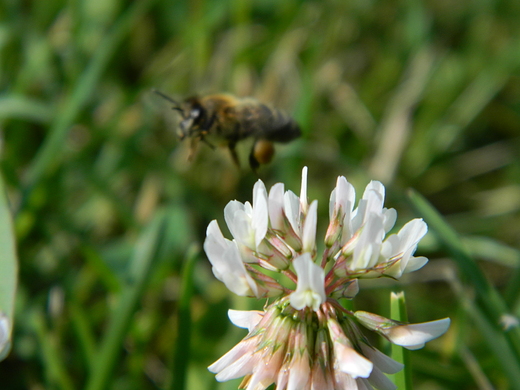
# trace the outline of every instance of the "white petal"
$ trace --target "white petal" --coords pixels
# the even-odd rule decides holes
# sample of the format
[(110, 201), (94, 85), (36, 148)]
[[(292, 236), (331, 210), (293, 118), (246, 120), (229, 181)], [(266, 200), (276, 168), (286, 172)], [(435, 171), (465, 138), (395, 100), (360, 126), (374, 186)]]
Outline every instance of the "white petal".
[(383, 184), (381, 182), (372, 180), (366, 187), (362, 199), (368, 199), (371, 195), (372, 197), (371, 192), (373, 191), (378, 194), (378, 198), (380, 199), (380, 203), (379, 208), (382, 208), (384, 202), (385, 196), (385, 188)]
[(243, 262), (242, 261), (238, 247), (234, 241), (229, 246), (223, 256), (224, 263), (227, 268), (227, 271), (222, 273), (223, 281), (228, 289), (238, 295), (243, 296), (249, 296), (253, 294), (258, 297), (258, 288), (255, 282), (246, 270)]
[(253, 204), (252, 227), (254, 231), (255, 237), (255, 244), (257, 249), (261, 242), (264, 238), (267, 231), (268, 223), (268, 209), (267, 192), (264, 183), (259, 179), (255, 184), (253, 190)]
[(225, 239), (221, 232), (217, 221), (213, 219), (208, 226), (206, 233), (207, 235), (204, 244), (204, 249), (211, 262), (211, 258), (220, 258), (223, 254), (227, 248), (229, 240)]
[(307, 212), (308, 207), (307, 190), (307, 177), (308, 169), (305, 165), (302, 170), (302, 178), (300, 196), (300, 209), (305, 215)]
[(312, 262), (310, 254), (305, 253), (292, 261), (298, 277), (297, 288), (290, 296), (290, 303), (295, 309), (300, 310), (306, 307), (312, 307), (316, 312), (319, 308), (319, 307), (326, 299), (324, 284), (324, 270), (319, 266)]
[(385, 375), (376, 367), (374, 367), (369, 378), (368, 379), (369, 383), (375, 387), (379, 390), (396, 390), (397, 386)]
[(236, 242), (225, 239), (222, 234), (217, 223), (214, 219), (209, 225), (207, 229), (207, 236), (204, 243), (204, 249), (213, 268), (214, 275), (225, 284), (228, 289), (238, 295), (245, 296), (253, 295), (258, 296), (258, 289), (256, 284), (245, 268)]
[(284, 195), (284, 212), (294, 232), (298, 234), (300, 233), (300, 229), (299, 225), (300, 219), (300, 209), (299, 198), (291, 191), (287, 191)]
[(284, 197), (284, 183), (277, 183), (271, 187), (269, 194), (268, 204), (269, 210), (269, 216), (272, 228), (276, 230), (282, 230), (284, 227), (284, 217), (283, 213)]
[(385, 373), (390, 374), (394, 374), (398, 372), (403, 369), (404, 365), (400, 363), (383, 353), (377, 349), (368, 345), (361, 343), (361, 348), (364, 355), (380, 370)]
[(429, 261), (428, 258), (420, 256), (421, 257), (410, 257), (410, 258), (403, 271), (403, 273), (406, 273), (415, 271), (423, 267)]
[(303, 251), (312, 253), (314, 251), (316, 238), (317, 212), (317, 200), (314, 200), (311, 204), (304, 222), (302, 237)]
[(383, 209), (384, 221), (384, 227), (385, 233), (387, 233), (392, 229), (395, 224), (397, 217), (397, 212), (396, 210), (392, 208), (388, 209), (384, 208), (386, 209)]
[(373, 388), (367, 379), (363, 378), (357, 378), (355, 381), (355, 382), (357, 386), (357, 390), (373, 390)]
[(352, 228), (353, 232), (357, 231), (360, 228), (366, 223), (368, 219), (372, 214), (380, 216), (383, 221), (383, 213), (382, 208), (384, 197), (384, 187), (383, 190), (383, 194), (373, 189), (374, 185), (370, 185), (375, 182), (371, 182), (367, 187), (364, 193), (363, 197), (359, 202), (357, 209), (353, 213), (352, 224)]
[(0, 360), (6, 357), (10, 351), (11, 347), (11, 332), (12, 326), (11, 321), (8, 316), (4, 313), (0, 311)]
[(246, 202), (246, 206), (243, 203), (236, 201), (230, 201), (226, 206), (224, 210), (224, 218), (229, 229), (234, 238), (248, 247), (255, 250), (254, 235), (251, 223), (251, 213), (250, 204)]
[(392, 234), (385, 239), (381, 248), (381, 256), (386, 259), (389, 259), (399, 253), (399, 248), (400, 242), (399, 238), (396, 234)]
[(359, 270), (369, 268), (376, 264), (381, 250), (383, 235), (384, 237), (383, 220), (382, 216), (375, 213), (369, 213), (364, 226), (363, 227), (359, 238), (354, 249), (354, 253), (351, 268), (354, 270)]
[(392, 343), (402, 346), (408, 349), (420, 349), (425, 343), (438, 337), (445, 333), (448, 329), (450, 324), (450, 318), (446, 318), (440, 320), (422, 323), (403, 325), (392, 327), (385, 331), (385, 333)]
[(398, 233), (401, 242), (401, 246), (402, 250), (406, 250), (407, 248), (415, 246), (424, 236), (427, 232), (428, 228), (426, 223), (421, 219), (413, 219), (403, 226)]
[(229, 309), (228, 312), (228, 316), (231, 322), (236, 326), (242, 328), (246, 328), (250, 331), (258, 324), (263, 317), (264, 312), (252, 310), (250, 311), (235, 310)]

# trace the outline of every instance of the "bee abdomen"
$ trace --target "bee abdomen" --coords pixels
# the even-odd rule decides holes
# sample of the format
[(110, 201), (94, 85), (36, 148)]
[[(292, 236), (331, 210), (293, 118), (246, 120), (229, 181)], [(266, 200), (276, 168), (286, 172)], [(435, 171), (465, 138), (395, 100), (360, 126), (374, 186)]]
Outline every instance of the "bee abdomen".
[(259, 116), (264, 120), (256, 120), (256, 126), (261, 127), (255, 134), (257, 138), (277, 142), (285, 143), (293, 140), (301, 135), (300, 129), (297, 123), (288, 115), (281, 111), (262, 104), (260, 104), (260, 112), (263, 114)]
[(301, 131), (297, 123), (291, 118), (282, 114), (283, 118), (283, 121), (278, 121), (271, 129), (266, 132), (265, 139), (275, 142), (279, 142), (284, 143), (289, 142), (297, 138), (301, 135)]

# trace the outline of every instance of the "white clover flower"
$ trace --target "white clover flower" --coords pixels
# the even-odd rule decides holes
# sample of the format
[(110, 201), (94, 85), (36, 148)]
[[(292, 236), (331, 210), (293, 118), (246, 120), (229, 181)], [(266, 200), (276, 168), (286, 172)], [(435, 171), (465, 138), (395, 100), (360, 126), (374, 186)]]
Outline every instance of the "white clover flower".
[[(417, 324), (405, 324), (363, 311), (351, 312), (343, 308), (336, 299), (341, 297), (352, 299), (359, 290), (358, 279), (386, 276), (398, 278), (404, 273), (415, 271), (428, 263), (426, 258), (413, 256), (420, 240), (427, 233), (427, 225), (419, 218), (405, 224), (397, 233), (388, 235), (397, 220), (396, 210), (384, 207), (385, 189), (381, 182), (373, 181), (368, 184), (356, 208), (354, 187), (343, 177), (338, 178), (329, 203), (329, 224), (325, 237), (325, 251), (319, 258), (316, 250), (317, 202), (307, 200), (307, 167), (302, 170), (302, 184), (299, 197), (291, 191), (286, 191), (282, 183), (275, 184), (268, 192), (260, 179), (254, 186), (252, 204), (230, 201), (224, 210), (225, 220), (234, 239), (229, 241), (222, 234), (215, 220), (208, 227), (204, 248), (212, 265), (215, 276), (236, 294), (254, 297), (277, 297), (264, 311), (229, 311), (229, 318), (236, 326), (248, 329), (249, 333), (240, 343), (209, 367), (219, 382), (244, 377), (240, 389), (263, 390), (275, 383), (277, 390), (309, 390), (364, 389), (395, 390), (395, 385), (384, 375), (398, 372), (403, 366), (371, 346), (362, 334), (359, 324), (380, 334), (395, 344), (411, 349), (421, 348), (424, 343), (442, 335), (449, 326), (449, 319)], [(275, 279), (262, 271), (279, 272), (286, 277)], [(286, 287), (280, 280), (291, 280), (294, 284)]]

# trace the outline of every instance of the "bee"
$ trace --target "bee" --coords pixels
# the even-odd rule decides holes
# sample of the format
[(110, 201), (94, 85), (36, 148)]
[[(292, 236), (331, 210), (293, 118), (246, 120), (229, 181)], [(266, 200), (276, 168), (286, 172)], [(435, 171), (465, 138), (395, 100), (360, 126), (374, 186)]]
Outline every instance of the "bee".
[(261, 164), (268, 164), (274, 156), (274, 142), (285, 143), (292, 141), (301, 135), (300, 127), (291, 117), (281, 111), (252, 98), (239, 98), (226, 94), (217, 94), (200, 97), (190, 97), (179, 103), (161, 92), (154, 89), (154, 92), (173, 104), (172, 109), (178, 111), (182, 117), (177, 132), (179, 140), (190, 139), (190, 151), (188, 159), (192, 157), (197, 148), (199, 142), (204, 142), (213, 149), (217, 146), (227, 147), (235, 164), (240, 167), (239, 159), (236, 150), (237, 143), (245, 139), (253, 138), (254, 142), (249, 155), (249, 163), (253, 171), (257, 170)]

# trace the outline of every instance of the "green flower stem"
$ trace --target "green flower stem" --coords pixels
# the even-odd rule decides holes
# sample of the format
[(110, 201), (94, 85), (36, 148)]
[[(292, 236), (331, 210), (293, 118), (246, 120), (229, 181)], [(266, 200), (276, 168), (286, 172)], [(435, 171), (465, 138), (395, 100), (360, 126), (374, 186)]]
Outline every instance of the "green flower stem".
[[(391, 343), (392, 353), (391, 352), (392, 358), (401, 363), (404, 364), (404, 369), (392, 376), (395, 384), (396, 384), (398, 389), (405, 390), (412, 390), (412, 383), (410, 351), (400, 346)], [(391, 319), (403, 322), (408, 322), (404, 292), (391, 294), (391, 302), (390, 306), (391, 310)]]
[(102, 390), (108, 387), (110, 378), (121, 350), (124, 338), (129, 328), (139, 300), (148, 281), (161, 240), (164, 230), (164, 218), (160, 216), (155, 218), (141, 236), (137, 244), (130, 266), (129, 278), (122, 291), (117, 305), (109, 322), (107, 331), (104, 336), (85, 388), (89, 390)]

